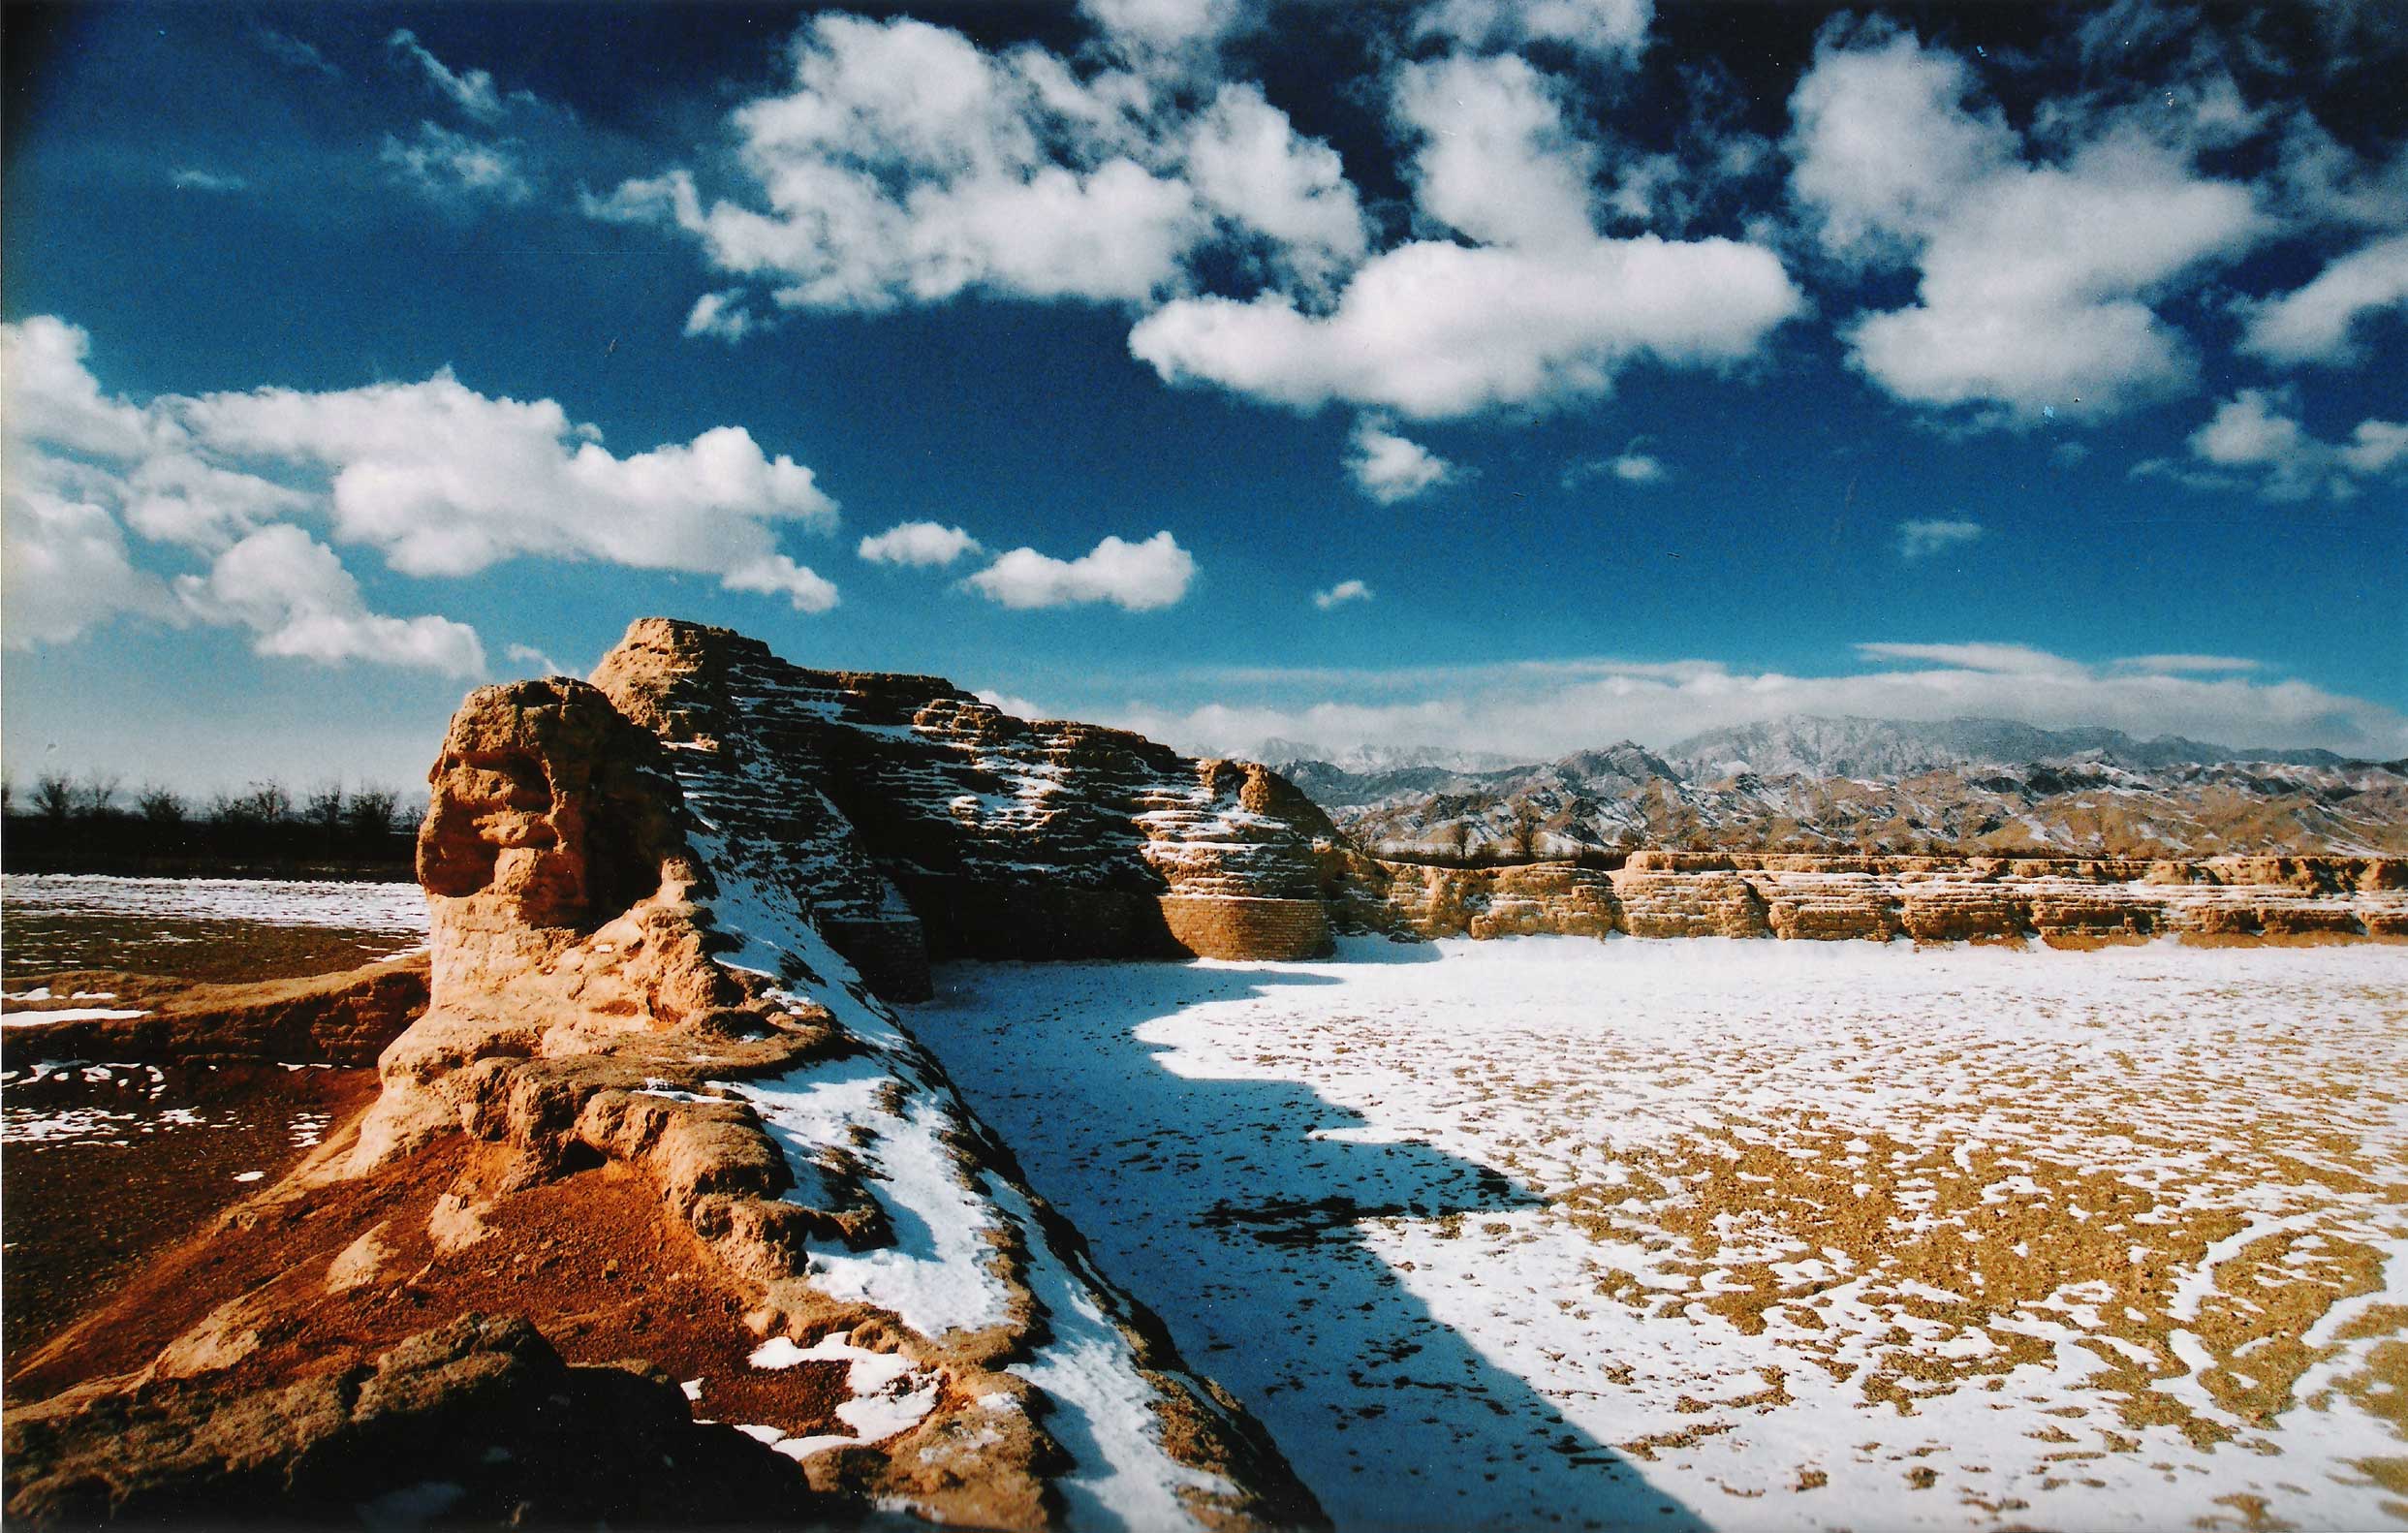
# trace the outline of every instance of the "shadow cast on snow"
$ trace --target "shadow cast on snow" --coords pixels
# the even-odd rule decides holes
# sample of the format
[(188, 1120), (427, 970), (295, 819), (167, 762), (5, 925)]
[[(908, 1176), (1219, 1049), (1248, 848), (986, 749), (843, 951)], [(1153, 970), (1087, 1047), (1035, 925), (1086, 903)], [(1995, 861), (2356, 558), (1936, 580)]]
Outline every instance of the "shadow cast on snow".
[[(1302, 967), (1192, 963), (952, 965), (938, 971), (936, 1001), (900, 1010), (907, 1026), (940, 1059), (971, 1107), (1010, 1143), (1032, 1184), (1083, 1230), (1101, 1267), (1162, 1317), (1191, 1364), (1226, 1385), (1261, 1418), (1341, 1528), (1563, 1527), (1702, 1529), (1706, 1523), (1438, 1319), (1364, 1238), (1367, 1220), (1492, 1216), (1538, 1202), (1495, 1171), (1419, 1142), (1371, 1140), (1368, 1120), (1297, 1080), (1189, 1078), (1168, 1068), (1169, 1053), (1136, 1036), (1141, 1026), (1193, 1007), (1341, 981)], [(1419, 954), (1353, 952), (1346, 960), (1427, 961)]]

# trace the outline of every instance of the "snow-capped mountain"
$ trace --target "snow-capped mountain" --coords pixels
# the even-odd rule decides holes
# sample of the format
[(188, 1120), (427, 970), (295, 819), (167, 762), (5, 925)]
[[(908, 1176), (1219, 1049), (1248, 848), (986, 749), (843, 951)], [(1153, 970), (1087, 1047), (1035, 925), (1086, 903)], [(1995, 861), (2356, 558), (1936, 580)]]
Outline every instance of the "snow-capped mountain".
[(1962, 717), (1936, 722), (1793, 715), (1770, 721), (1706, 732), (1675, 743), (1663, 754), (1688, 777), (1702, 782), (1735, 774), (1883, 777), (1953, 766), (2084, 758), (2139, 770), (2231, 762), (2268, 762), (2300, 766), (2335, 766), (2345, 759), (2328, 751), (2236, 748), (2169, 735), (2142, 741), (2110, 728), (2044, 729), (2013, 720)]
[(2408, 851), (2408, 763), (2355, 763), (2323, 751), (2237, 751), (2170, 736), (2142, 742), (2111, 729), (2049, 731), (2011, 721), (1963, 719), (1931, 725), (1880, 720), (1794, 718), (1699, 735), (1658, 755), (1629, 741), (1540, 765), (1455, 771), (1432, 766), (1360, 772), (1319, 760), (1283, 761), (1277, 766), (1367, 847), (1403, 851), (1552, 855), (1662, 846), (1797, 850), (2171, 856), (2247, 852), (2397, 854)]

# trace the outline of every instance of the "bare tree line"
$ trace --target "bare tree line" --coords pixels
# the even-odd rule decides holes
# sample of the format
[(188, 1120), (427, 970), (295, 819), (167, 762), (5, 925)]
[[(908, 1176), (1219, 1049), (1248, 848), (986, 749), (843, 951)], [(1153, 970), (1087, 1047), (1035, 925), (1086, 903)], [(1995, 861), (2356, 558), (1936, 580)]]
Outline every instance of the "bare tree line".
[(298, 798), (276, 778), (251, 782), (239, 794), (221, 791), (200, 800), (149, 782), (126, 793), (121, 776), (95, 771), (77, 778), (52, 770), (39, 774), (20, 807), (11, 779), (0, 777), (0, 813), (30, 816), (54, 824), (139, 821), (160, 831), (205, 826), (241, 829), (286, 827), (312, 829), (330, 837), (347, 834), (368, 839), (414, 827), (421, 813), (414, 804), (406, 812), (399, 793), (375, 784), (348, 789), (337, 781), (305, 788)]

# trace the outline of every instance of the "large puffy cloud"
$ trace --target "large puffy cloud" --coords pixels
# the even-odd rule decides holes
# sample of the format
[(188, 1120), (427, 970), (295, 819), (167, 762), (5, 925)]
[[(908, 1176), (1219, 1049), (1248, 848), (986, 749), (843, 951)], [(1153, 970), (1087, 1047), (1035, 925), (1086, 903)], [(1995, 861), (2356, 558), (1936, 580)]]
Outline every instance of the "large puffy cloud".
[(254, 646), (260, 654), (338, 664), (355, 659), (429, 669), (460, 676), (483, 674), (486, 661), (477, 634), (466, 625), (432, 615), (405, 619), (376, 614), (366, 609), (356, 580), (330, 549), (292, 524), (276, 524), (254, 531), (218, 556), (205, 576), (179, 577), (175, 586), (185, 603), (203, 619), (245, 626), (258, 635)]
[(814, 18), (795, 39), (793, 89), (745, 104), (733, 114), (741, 170), (760, 202), (704, 201), (686, 172), (628, 182), (587, 206), (600, 217), (669, 220), (700, 239), (717, 266), (769, 281), (782, 304), (817, 308), (882, 308), (904, 300), (936, 301), (973, 287), (1018, 297), (1137, 301), (1173, 282), (1183, 255), (1211, 230), (1212, 216), (1171, 166), (1141, 164), (1134, 154), (1159, 159), (1142, 122), (1151, 109), (1150, 86), (1132, 72), (1107, 69), (1082, 81), (1053, 56), (1029, 47), (989, 55), (958, 33), (908, 18), (880, 23), (843, 15)]
[[(594, 427), (573, 424), (557, 402), (486, 397), (443, 372), (425, 382), (325, 392), (271, 389), (134, 403), (106, 393), (85, 364), (89, 336), (53, 316), (0, 327), (0, 379), (5, 379), (9, 641), (16, 645), (70, 640), (121, 611), (251, 627), (263, 653), (329, 660), (364, 658), (469, 674), (484, 664), (474, 632), (439, 617), (391, 618), (372, 612), (334, 552), (294, 523), (323, 518), (338, 541), (373, 546), (406, 575), (462, 575), (520, 556), (583, 559), (716, 576), (727, 589), (781, 596), (799, 610), (824, 611), (838, 600), (834, 586), (777, 548), (784, 524), (827, 531), (836, 512), (806, 467), (765, 454), (744, 428), (728, 426), (625, 457), (605, 450)], [(133, 560), (125, 533), (212, 558), (209, 573), (168, 586)]]
[(1004, 553), (985, 569), (969, 577), (963, 584), (1009, 609), (1040, 609), (1108, 603), (1135, 612), (1173, 606), (1184, 597), (1195, 573), (1195, 559), (1166, 530), (1136, 544), (1107, 535), (1090, 552), (1066, 562), (1025, 547)]
[(1172, 50), (1213, 41), (1238, 21), (1245, 9), (1238, 0), (1079, 0), (1079, 9), (1102, 28), (1108, 37), (1123, 48), (1139, 50)]
[(107, 396), (85, 364), (91, 347), (87, 332), (54, 316), (39, 315), (0, 328), (0, 388), (5, 390), (5, 423), (13, 442), (43, 442), (71, 452), (125, 458), (145, 453), (162, 441), (162, 424), (136, 405)]
[(1561, 83), (1516, 56), (1447, 56), (1398, 67), (1390, 83), (1392, 120), (1415, 148), (1408, 168), (1420, 217), (1477, 243), (1422, 238), (1364, 261), (1330, 305), (1274, 288), (1250, 298), (1200, 295), (1171, 300), (1132, 328), (1130, 350), (1167, 381), (1211, 383), (1259, 399), (1307, 409), (1330, 402), (1376, 406), (1422, 418), (1459, 416), (1496, 407), (1548, 404), (1607, 392), (1618, 368), (1642, 354), (1672, 364), (1724, 365), (1753, 355), (1769, 329), (1802, 310), (1803, 299), (1770, 250), (1727, 239), (1600, 238), (1591, 212), (1602, 155), (1570, 126)]
[(1338, 400), (1429, 418), (1606, 393), (1618, 367), (1642, 355), (1674, 364), (1730, 364), (1751, 356), (1768, 330), (1802, 310), (1803, 298), (1770, 251), (1723, 238), (1679, 242), (1644, 235), (1541, 249), (1462, 246), (1431, 240), (1407, 244), (1370, 261), (1355, 275), (1330, 314), (1307, 313), (1286, 295), (1268, 294), (1248, 301), (1207, 297), (1170, 303), (1133, 328), (1130, 349), (1168, 382), (1208, 382), (1268, 401), (1308, 409)]
[(2149, 305), (2160, 289), (2205, 264), (2238, 256), (2275, 227), (2247, 187), (2197, 173), (2188, 144), (2161, 141), (2113, 112), (2086, 111), (2058, 135), (2078, 140), (2055, 163), (2028, 163), (2017, 136), (1995, 111), (1967, 107), (1973, 80), (1961, 58), (1904, 34), (1855, 37), (1828, 31), (1792, 99), (1793, 191), (1834, 259), (1867, 266), (1913, 265), (1921, 274), (1917, 303), (1865, 316), (1847, 328), (1854, 364), (1900, 400), (1942, 410), (1970, 406), (1986, 422), (2026, 424), (2045, 417), (2102, 417), (2189, 386), (2196, 368), (2187, 344)]
[(1393, 110), (1397, 123), (1423, 141), (1412, 162), (1418, 207), (1430, 218), (1482, 243), (1558, 246), (1585, 244), (1595, 237), (1588, 208), (1597, 172), (1597, 150), (1568, 130), (1552, 81), (1515, 55), (1481, 60), (1450, 55), (1400, 70), (1394, 84)]
[(2169, 655), (2088, 664), (2018, 644), (1868, 644), (1858, 646), (1861, 669), (1812, 676), (1740, 670), (1712, 660), (1642, 665), (1603, 659), (1381, 671), (1252, 671), (1204, 678), (1219, 699), (1193, 707), (1141, 703), (1079, 710), (1164, 738), (1217, 752), (1247, 751), (1267, 737), (1314, 739), (1338, 749), (1360, 744), (1436, 745), (1544, 761), (1627, 737), (1656, 748), (1701, 731), (1796, 713), (1929, 720), (1965, 716), (2008, 717), (2050, 728), (2104, 724), (2143, 737), (2170, 733), (2230, 745), (2321, 746), (2353, 755), (2388, 760), (2408, 752), (2408, 719), (2393, 708), (2294, 680), (2263, 680), (2235, 658)]
[(1317, 285), (1360, 261), (1367, 249), (1369, 233), (1355, 188), (1346, 180), (1339, 155), (1326, 144), (1297, 136), (1287, 115), (1267, 102), (1257, 85), (1224, 85), (1191, 130), (1185, 152), (1185, 171), (1199, 197), (1219, 213), (1267, 238), (1279, 258), (1300, 278)]
[(835, 522), (835, 505), (817, 487), (811, 471), (782, 454), (770, 458), (742, 426), (719, 426), (683, 443), (619, 457), (602, 446), (593, 427), (574, 425), (558, 403), (488, 397), (461, 384), (447, 371), (425, 381), (320, 393), (271, 388), (181, 401), (180, 417), (199, 439), (223, 454), (310, 465), (330, 476), (330, 508), (337, 539), (377, 546), (396, 569), (419, 575), (466, 575), (517, 555), (588, 558), (634, 567), (715, 575), (731, 589), (783, 593), (803, 610), (824, 610), (834, 599), (826, 581), (777, 553), (777, 526), (787, 521), (825, 531)]
[[(1256, 83), (1223, 78), (1185, 44), (1221, 35), (1235, 13), (1208, 0), (1097, 0), (1105, 43), (1068, 59), (1029, 44), (988, 51), (958, 32), (914, 20), (818, 16), (794, 36), (790, 87), (740, 106), (729, 117), (736, 148), (714, 196), (697, 171), (676, 167), (584, 200), (592, 216), (668, 224), (697, 238), (712, 266), (792, 308), (874, 310), (974, 294), (1027, 299), (1072, 298), (1154, 309), (1131, 332), (1131, 350), (1168, 379), (1210, 383), (1273, 402), (1310, 406), (1333, 399), (1428, 417), (1597, 395), (1633, 357), (1719, 365), (1753, 354), (1768, 329), (1804, 307), (1771, 250), (1729, 240), (1600, 239), (1591, 217), (1606, 158), (1565, 112), (1570, 86), (1516, 56), (1476, 50), (1547, 42), (1589, 53), (1626, 54), (1642, 45), (1650, 9), (1641, 0), (1507, 7), (1455, 4), (1423, 14), (1421, 33), (1448, 37), (1459, 51), (1392, 66), (1386, 80), (1393, 125), (1410, 143), (1418, 223), (1476, 241), (1478, 249), (1427, 237), (1380, 249), (1375, 222), (1330, 145), (1302, 136)], [(1678, 157), (1660, 154), (1629, 164), (1611, 203), (1626, 219), (1677, 203)], [(749, 327), (739, 290), (721, 289), (697, 304), (687, 333), (735, 339)]]
[(2352, 364), (2363, 360), (2363, 348), (2354, 342), (2354, 332), (2371, 316), (2408, 306), (2408, 235), (2399, 235), (2368, 244), (2335, 260), (2306, 285), (2253, 308), (2239, 348), (2277, 363)]
[(173, 619), (174, 607), (158, 579), (132, 567), (123, 531), (109, 512), (98, 504), (14, 483), (0, 490), (0, 526), (5, 528), (6, 558), (0, 567), (7, 646), (18, 649), (68, 641), (125, 611)]

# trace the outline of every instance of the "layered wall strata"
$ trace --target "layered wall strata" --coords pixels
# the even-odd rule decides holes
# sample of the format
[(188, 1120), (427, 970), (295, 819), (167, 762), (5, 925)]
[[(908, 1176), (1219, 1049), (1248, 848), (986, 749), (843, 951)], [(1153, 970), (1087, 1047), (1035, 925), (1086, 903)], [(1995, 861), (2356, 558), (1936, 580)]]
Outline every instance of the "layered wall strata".
[(2061, 946), (2170, 936), (2201, 941), (2408, 939), (2408, 861), (2388, 859), (2232, 857), (2187, 861), (2131, 860), (2067, 860), (1642, 852), (1612, 870), (1559, 864), (1459, 870), (1388, 862), (1390, 908), (1403, 930), (1416, 936), (1483, 938), (1521, 934), (1765, 937), (1809, 940), (2039, 940)]
[[(756, 1433), (799, 1463), (814, 1488), (909, 1507), (938, 1520), (1013, 1527), (1054, 1526), (1069, 1505), (1056, 1484), (1068, 1479), (1133, 1525), (1249, 1527), (1315, 1522), (1318, 1513), (1263, 1433), (1226, 1394), (1185, 1369), (1157, 1325), (1089, 1267), (1079, 1236), (1018, 1180), (1013, 1162), (811, 920), (805, 891), (877, 889), (859, 855), (827, 842), (835, 805), (770, 791), (778, 774), (738, 754), (725, 771), (692, 769), (725, 743), (715, 735), (662, 741), (588, 684), (556, 678), (472, 693), (447, 736), (419, 850), (433, 923), (433, 984), (428, 1013), (384, 1053), (382, 1094), (332, 1178), (366, 1177), (459, 1132), (514, 1151), (520, 1180), (570, 1175), (600, 1159), (641, 1174), (753, 1302), (742, 1323), (762, 1342), (743, 1379), (701, 1381), (703, 1400), (801, 1363), (850, 1369), (849, 1433)], [(442, 1217), (472, 1229), (483, 1216), (469, 1190)], [(779, 831), (814, 828), (807, 857), (785, 857)], [(689, 807), (680, 779), (701, 781), (703, 804)]]
[(592, 679), (629, 718), (659, 735), (693, 812), (724, 837), (733, 864), (792, 898), (884, 994), (924, 995), (928, 959), (1168, 956), (1298, 957), (1328, 950), (1327, 900), (1342, 896), (1354, 860), (1326, 816), (1287, 781), (1254, 764), (1188, 758), (1129, 732), (1068, 721), (1027, 723), (934, 677), (810, 670), (785, 663), (757, 641), (725, 630), (664, 619), (641, 619), (597, 669)]

